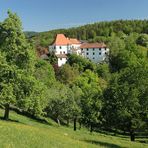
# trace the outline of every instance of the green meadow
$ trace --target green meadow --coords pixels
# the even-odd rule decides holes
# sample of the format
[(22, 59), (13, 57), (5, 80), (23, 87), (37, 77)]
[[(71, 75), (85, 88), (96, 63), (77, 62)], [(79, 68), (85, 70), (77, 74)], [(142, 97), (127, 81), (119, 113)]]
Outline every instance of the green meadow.
[[(140, 143), (140, 139), (136, 139), (136, 141), (135, 142), (131, 142), (129, 138), (130, 137), (120, 136), (122, 135), (115, 136), (107, 135), (99, 133), (91, 133), (85, 129), (79, 130), (75, 132), (74, 132), (72, 128), (70, 127), (57, 126), (57, 125), (54, 121), (50, 120), (48, 121), (49, 125), (41, 123), (27, 117), (17, 114), (16, 113), (11, 111), (10, 116), (11, 121), (8, 121), (0, 120), (0, 148), (99, 148), (97, 147), (104, 148), (147, 148), (148, 144), (142, 143)], [(2, 117), (3, 111), (4, 110), (0, 110), (0, 117)]]

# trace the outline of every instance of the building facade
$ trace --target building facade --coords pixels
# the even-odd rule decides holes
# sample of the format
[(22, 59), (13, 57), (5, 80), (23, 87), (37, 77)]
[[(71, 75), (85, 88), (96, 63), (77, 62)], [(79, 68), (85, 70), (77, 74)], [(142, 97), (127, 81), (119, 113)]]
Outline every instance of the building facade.
[(50, 47), (49, 45), (49, 52), (54, 52), (54, 53), (56, 56), (58, 60), (57, 59), (57, 63), (59, 67), (66, 63), (67, 59), (67, 54), (71, 54), (73, 53), (77, 54), (77, 55), (81, 53), (80, 46), (81, 46), (81, 42), (76, 39), (70, 38), (66, 38), (64, 34), (57, 34), (56, 38), (54, 42)]
[(49, 45), (49, 52), (53, 52), (56, 56), (58, 60), (57, 61), (58, 66), (60, 67), (61, 66), (67, 62), (67, 54), (76, 54), (83, 57), (87, 58), (95, 63), (99, 63), (105, 60), (108, 56), (109, 52), (109, 48), (103, 43), (83, 43), (76, 39), (72, 38), (66, 38), (64, 34), (57, 34), (56, 38), (54, 42), (50, 47)]
[(109, 52), (109, 48), (107, 48), (107, 46), (103, 43), (84, 43), (80, 46), (82, 55), (86, 58), (89, 59), (95, 63), (99, 63), (107, 59), (105, 58), (108, 58)]

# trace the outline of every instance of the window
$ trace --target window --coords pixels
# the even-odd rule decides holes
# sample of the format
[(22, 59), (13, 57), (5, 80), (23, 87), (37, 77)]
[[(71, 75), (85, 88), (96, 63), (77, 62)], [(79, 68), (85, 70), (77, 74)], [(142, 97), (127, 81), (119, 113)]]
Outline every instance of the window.
[(61, 49), (62, 49), (61, 45), (60, 48)]
[(105, 49), (106, 51), (106, 46)]
[(81, 50), (83, 51), (83, 47)]
[(93, 52), (95, 49), (96, 48), (93, 48)]
[(101, 48), (98, 49), (101, 51)]
[(93, 55), (95, 55), (95, 52), (93, 52)]
[(86, 54), (89, 55), (88, 51)]
[(95, 57), (92, 58), (95, 59)]
[(62, 53), (65, 54), (65, 51)]
[(62, 60), (62, 58), (59, 59)]
[(104, 53), (107, 54), (107, 52)]
[(101, 55), (101, 52), (98, 54)]
[(87, 47), (87, 52), (89, 50)]
[(62, 51), (60, 51), (60, 54), (62, 54)]
[(56, 46), (54, 46), (54, 49), (56, 49)]

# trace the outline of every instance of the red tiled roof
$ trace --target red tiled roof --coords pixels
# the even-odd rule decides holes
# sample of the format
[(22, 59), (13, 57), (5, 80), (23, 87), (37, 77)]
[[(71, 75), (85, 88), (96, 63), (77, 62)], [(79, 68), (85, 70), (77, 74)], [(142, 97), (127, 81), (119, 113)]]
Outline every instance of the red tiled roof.
[(78, 40), (74, 38), (66, 38), (64, 34), (57, 34), (56, 38), (53, 44), (54, 45), (61, 45), (74, 44), (80, 44), (82, 43)]
[(56, 54), (57, 58), (67, 58), (67, 55), (65, 54)]
[(70, 38), (69, 40), (71, 44), (80, 44), (82, 43), (78, 40), (74, 38)]
[(107, 46), (103, 43), (84, 43), (79, 47), (82, 48), (103, 48)]
[(55, 41), (53, 44), (54, 45), (65, 45), (70, 44), (70, 42), (68, 38), (66, 38), (64, 34), (57, 34)]

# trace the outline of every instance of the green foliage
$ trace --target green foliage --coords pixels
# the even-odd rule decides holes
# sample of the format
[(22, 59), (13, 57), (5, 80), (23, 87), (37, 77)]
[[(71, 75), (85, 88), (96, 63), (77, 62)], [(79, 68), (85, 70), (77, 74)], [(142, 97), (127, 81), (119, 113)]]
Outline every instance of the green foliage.
[(76, 68), (72, 67), (68, 64), (66, 64), (61, 67), (60, 68), (58, 71), (59, 72), (55, 75), (57, 75), (57, 79), (61, 82), (65, 84), (72, 84), (78, 76), (79, 74), (78, 70)]
[[(148, 89), (148, 81), (147, 72), (148, 74), (147, 68), (147, 64), (142, 63), (142, 64), (131, 66), (122, 70), (119, 74), (114, 75), (111, 81), (110, 85), (107, 89), (105, 95), (105, 110), (104, 110), (107, 122), (110, 126), (112, 126), (116, 128), (120, 128), (120, 129), (129, 131), (143, 128), (146, 124), (147, 120), (145, 117), (147, 116), (147, 108), (143, 107), (146, 106), (143, 104), (147, 104), (147, 99), (146, 95), (145, 95)], [(111, 118), (113, 120), (108, 120)]]
[(138, 38), (137, 40), (137, 44), (142, 45), (140, 46), (148, 47), (148, 35), (146, 34), (141, 34)]
[(82, 40), (101, 41), (108, 42), (108, 38), (114, 35), (115, 36), (119, 37), (120, 39), (124, 39), (129, 35), (134, 32), (134, 33), (143, 34), (147, 34), (148, 32), (148, 21), (146, 20), (116, 20), (118, 21), (102, 22), (91, 24), (85, 25), (80, 27), (67, 29), (62, 29), (54, 30), (46, 32), (39, 33), (32, 38), (36, 41), (36, 44), (41, 44), (47, 47), (48, 47), (48, 45), (52, 43), (56, 34), (58, 33), (62, 33), (69, 37), (73, 37)]
[(38, 80), (43, 83), (47, 86), (50, 87), (55, 81), (55, 75), (53, 67), (49, 64), (49, 62), (42, 60), (40, 60), (38, 59), (35, 65), (35, 69), (34, 74), (37, 80)]
[(107, 64), (98, 64), (96, 68), (96, 70), (95, 70), (98, 75), (98, 77), (100, 77), (107, 81), (109, 81), (111, 76), (110, 71), (109, 65)]
[(75, 54), (72, 54), (68, 56), (68, 60), (67, 63), (72, 66), (78, 69), (80, 73), (81, 72), (82, 72), (86, 70), (87, 69), (94, 70), (95, 68), (95, 64), (89, 60), (83, 57), (79, 56)]
[(30, 75), (32, 71), (32, 65), (33, 61), (34, 60), (30, 61), (32, 59), (31, 52), (29, 54), (29, 48), (31, 49), (30, 45), (28, 44), (22, 31), (21, 23), (20, 20), (16, 14), (12, 14), (11, 12), (8, 12), (8, 18), (3, 21), (0, 25), (0, 39), (1, 37), (0, 48), (1, 56), (2, 56), (0, 65), (1, 67), (1, 81), (0, 79), (1, 87), (0, 96), (1, 96), (0, 100), (3, 105), (8, 104), (12, 104), (17, 103), (15, 102), (21, 98), (21, 99), (25, 99), (25, 94), (25, 90), (21, 90), (24, 94), (19, 93), (20, 91), (19, 89), (21, 77), (24, 78), (24, 76)]
[(100, 120), (99, 119), (102, 106), (102, 91), (100, 86), (99, 85), (99, 80), (96, 74), (90, 71), (91, 70), (86, 70), (77, 80), (75, 83), (76, 83), (76, 86), (80, 87), (82, 89), (83, 95), (81, 101), (82, 115), (83, 121), (86, 125), (93, 126), (95, 124), (100, 122)]
[(64, 120), (70, 120), (68, 119), (72, 118), (73, 112), (75, 109), (75, 104), (74, 95), (71, 89), (64, 85), (59, 83), (55, 83), (52, 87), (52, 88), (49, 89), (49, 94), (48, 99), (49, 97), (48, 104), (48, 105), (46, 109), (47, 114), (54, 119), (60, 124), (60, 121), (64, 122)]
[[(10, 105), (14, 105), (27, 111), (36, 116), (42, 114), (42, 111), (45, 106), (43, 104), (47, 94), (47, 93), (43, 92), (46, 91), (46, 87), (44, 88), (43, 82), (38, 81), (41, 80), (45, 80), (45, 78), (37, 77), (37, 73), (44, 74), (39, 70), (39, 63), (37, 64), (36, 65), (38, 65), (38, 70), (37, 68), (35, 72), (35, 65), (36, 62), (35, 53), (33, 48), (28, 42), (25, 37), (24, 33), (22, 31), (21, 21), (17, 15), (10, 12), (8, 12), (8, 18), (5, 19), (0, 25), (0, 39), (1, 37), (0, 46), (0, 58), (1, 56), (0, 65), (0, 103), (4, 106), (8, 105), (5, 108), (5, 114), (7, 114), (6, 119), (8, 119), (9, 111), (9, 107)], [(51, 79), (54, 79), (54, 74), (52, 69), (49, 65), (45, 64), (46, 68), (50, 68), (48, 72), (48, 75), (49, 73)], [(42, 66), (42, 71), (45, 70)], [(36, 74), (36, 78), (35, 79), (34, 74)], [(47, 84), (49, 82), (44, 82), (45, 83)]]

